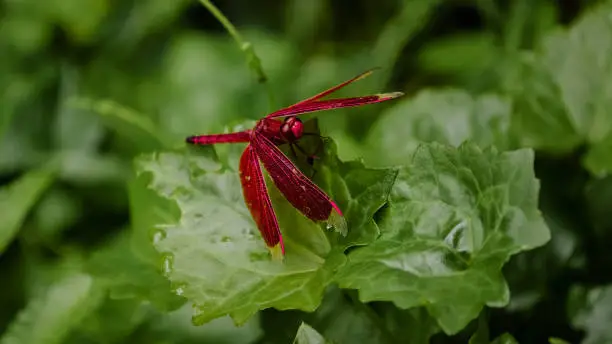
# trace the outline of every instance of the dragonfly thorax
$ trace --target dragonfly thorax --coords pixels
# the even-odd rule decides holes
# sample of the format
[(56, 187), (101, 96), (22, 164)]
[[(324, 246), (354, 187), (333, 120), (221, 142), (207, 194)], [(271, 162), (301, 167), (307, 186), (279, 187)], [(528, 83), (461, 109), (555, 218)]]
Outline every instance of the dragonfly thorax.
[(280, 128), (280, 134), (283, 138), (289, 142), (294, 142), (298, 140), (302, 137), (304, 128), (303, 123), (300, 119), (294, 116), (286, 118), (282, 124)]

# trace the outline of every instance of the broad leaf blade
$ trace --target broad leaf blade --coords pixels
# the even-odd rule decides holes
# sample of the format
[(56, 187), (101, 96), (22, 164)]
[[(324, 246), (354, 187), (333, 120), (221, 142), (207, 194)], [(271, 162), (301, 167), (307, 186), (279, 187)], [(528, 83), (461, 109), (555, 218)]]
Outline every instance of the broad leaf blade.
[(403, 309), (424, 305), (446, 333), (455, 333), (476, 317), (484, 305), (503, 306), (508, 302), (508, 289), (500, 269), (512, 254), (543, 245), (549, 240), (549, 231), (537, 208), (537, 201), (539, 185), (533, 174), (533, 151), (527, 150), (499, 153), (493, 148), (482, 150), (472, 144), (463, 144), (458, 149), (437, 144), (425, 144), (419, 148), (406, 168), (401, 171), (392, 193), (391, 202), (380, 224), (382, 236), (369, 246), (353, 250), (349, 255), (349, 261), (337, 276), (340, 287), (359, 290), (361, 301), (391, 301)]

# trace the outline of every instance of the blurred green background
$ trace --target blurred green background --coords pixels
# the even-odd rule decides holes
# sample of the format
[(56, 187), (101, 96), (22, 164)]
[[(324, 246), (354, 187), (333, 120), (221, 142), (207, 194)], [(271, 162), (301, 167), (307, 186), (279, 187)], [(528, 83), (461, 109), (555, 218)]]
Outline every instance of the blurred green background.
[[(512, 295), (509, 307), (488, 309), (490, 338), (509, 331), (519, 343), (546, 343), (551, 335), (572, 342), (606, 343), (612, 341), (612, 293), (599, 288), (612, 281), (611, 228), (612, 182), (607, 176), (612, 167), (608, 94), (612, 81), (588, 61), (599, 61), (607, 73), (612, 59), (612, 24), (588, 19), (568, 41), (554, 42), (556, 29), (573, 27), (584, 14), (605, 2), (590, 0), (376, 0), (289, 0), (285, 1), (223, 0), (214, 1), (254, 50), (243, 50), (201, 2), (183, 0), (1, 0), (0, 5), (0, 329), (0, 343), (220, 343), (287, 342), (296, 334), (299, 314), (267, 310), (238, 329), (226, 317), (200, 327), (191, 326), (189, 306), (170, 312), (177, 299), (155, 308), (128, 295), (147, 294), (147, 284), (115, 292), (127, 297), (109, 297), (105, 291), (93, 290), (90, 274), (115, 279), (108, 267), (96, 268), (95, 257), (109, 261), (104, 249), (130, 227), (130, 201), (126, 193), (134, 157), (141, 153), (181, 147), (187, 135), (221, 132), (231, 125), (257, 119), (270, 111), (294, 103), (371, 68), (382, 67), (374, 75), (338, 93), (345, 96), (394, 91), (407, 93), (402, 101), (318, 115), (321, 132), (335, 139), (341, 160), (361, 158), (370, 166), (397, 165), (423, 140), (456, 145), (467, 139), (505, 149), (532, 147), (536, 150), (535, 172), (542, 184), (540, 203), (554, 237), (545, 247), (514, 257), (504, 270)], [(580, 110), (566, 99), (579, 97), (598, 114), (598, 120), (575, 119)], [(464, 343), (474, 330), (475, 325), (452, 337), (439, 333), (431, 340), (436, 343)], [(117, 247), (117, 265), (129, 261)], [(599, 92), (603, 101), (591, 101), (588, 95)], [(570, 54), (586, 52), (583, 60)]]

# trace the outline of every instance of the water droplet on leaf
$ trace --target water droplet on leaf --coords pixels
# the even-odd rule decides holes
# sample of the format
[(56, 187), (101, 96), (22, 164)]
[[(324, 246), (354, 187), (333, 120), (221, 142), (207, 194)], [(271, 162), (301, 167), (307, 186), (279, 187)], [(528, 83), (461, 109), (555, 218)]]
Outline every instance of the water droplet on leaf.
[(184, 294), (184, 290), (183, 287), (179, 287), (175, 289), (175, 293), (180, 296), (182, 296)]
[(153, 244), (159, 244), (162, 240), (166, 238), (166, 232), (163, 230), (157, 230), (153, 233), (152, 240)]
[(173, 269), (173, 265), (174, 257), (172, 254), (166, 254), (162, 255), (162, 272), (167, 278)]

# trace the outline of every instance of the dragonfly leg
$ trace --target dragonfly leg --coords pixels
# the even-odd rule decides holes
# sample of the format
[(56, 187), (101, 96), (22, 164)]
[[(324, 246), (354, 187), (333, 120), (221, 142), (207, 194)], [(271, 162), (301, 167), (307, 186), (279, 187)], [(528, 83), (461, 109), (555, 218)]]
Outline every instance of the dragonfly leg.
[(292, 155), (295, 161), (296, 160), (297, 162), (298, 157), (296, 152), (294, 148), (294, 144), (293, 143), (289, 143), (289, 145)]
[(320, 159), (320, 157), (316, 156), (316, 154), (320, 149), (322, 145), (322, 141), (321, 141), (314, 154), (310, 154), (303, 149), (298, 143), (294, 143), (291, 145), (295, 145), (295, 146), (300, 152), (306, 156), (308, 165), (312, 168), (312, 173), (309, 177), (311, 180), (315, 175), (317, 171), (317, 170), (314, 166), (314, 160), (316, 159)]
[(318, 133), (315, 133), (305, 132), (301, 134), (304, 136), (316, 136), (323, 140), (325, 139), (329, 139), (329, 137), (323, 136)]

